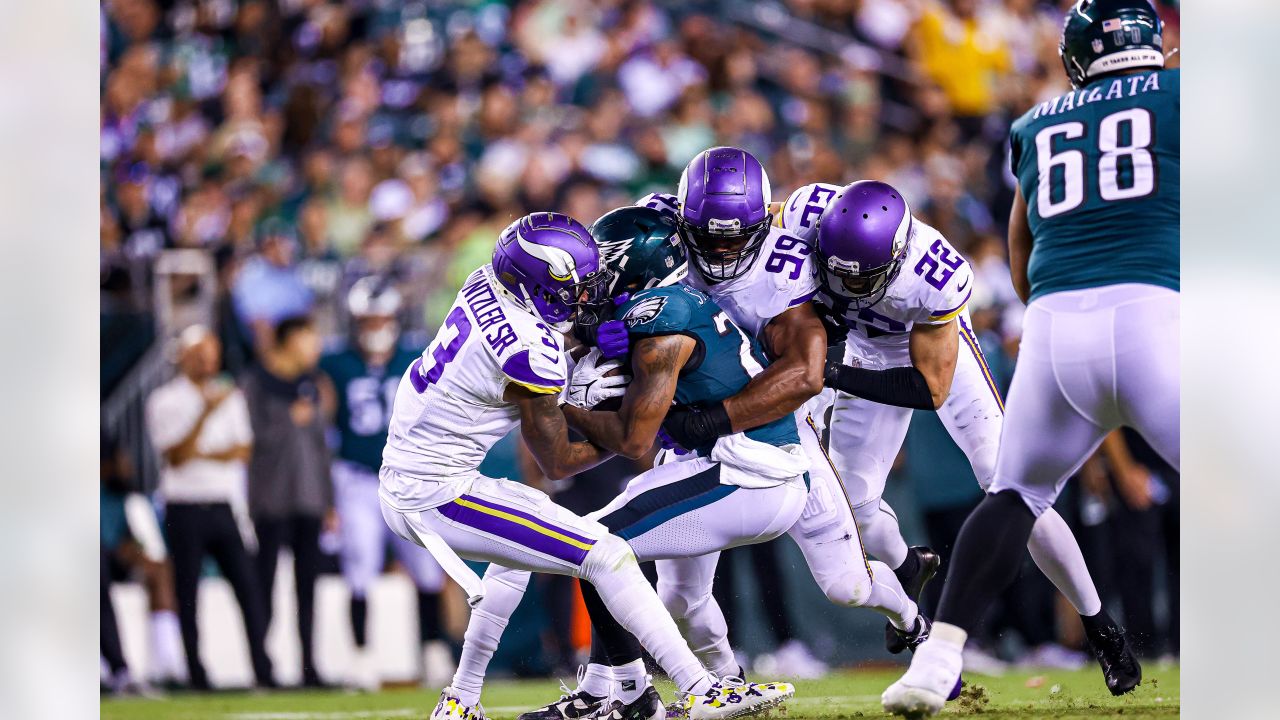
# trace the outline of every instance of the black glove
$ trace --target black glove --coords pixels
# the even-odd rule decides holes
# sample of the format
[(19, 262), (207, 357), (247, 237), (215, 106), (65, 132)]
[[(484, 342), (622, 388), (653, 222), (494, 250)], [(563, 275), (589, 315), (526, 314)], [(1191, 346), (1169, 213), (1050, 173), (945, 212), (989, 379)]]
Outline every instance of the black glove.
[(712, 445), (718, 437), (733, 434), (730, 419), (722, 401), (716, 401), (712, 403), (701, 403), (674, 406), (668, 413), (661, 427), (671, 439), (680, 446), (690, 450)]

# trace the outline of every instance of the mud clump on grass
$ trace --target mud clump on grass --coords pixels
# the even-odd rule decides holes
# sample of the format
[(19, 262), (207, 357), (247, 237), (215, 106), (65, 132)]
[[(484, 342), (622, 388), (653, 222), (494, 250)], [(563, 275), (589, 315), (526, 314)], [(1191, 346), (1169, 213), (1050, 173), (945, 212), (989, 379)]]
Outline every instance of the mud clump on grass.
[(984, 685), (965, 683), (956, 702), (961, 712), (975, 714), (984, 713), (990, 703), (990, 696)]

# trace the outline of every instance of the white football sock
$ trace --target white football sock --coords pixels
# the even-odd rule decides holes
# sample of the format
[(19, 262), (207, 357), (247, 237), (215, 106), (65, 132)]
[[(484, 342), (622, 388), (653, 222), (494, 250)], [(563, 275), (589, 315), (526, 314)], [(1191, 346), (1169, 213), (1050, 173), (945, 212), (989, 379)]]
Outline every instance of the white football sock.
[(589, 662), (578, 685), (578, 689), (597, 698), (607, 697), (611, 691), (613, 680), (613, 669), (608, 666)]
[(609, 535), (598, 540), (582, 565), (582, 577), (593, 585), (613, 617), (647, 649), (680, 690), (700, 695), (711, 687), (711, 678), (681, 636), (675, 623), (642, 573), (629, 546), (619, 538)]
[(641, 695), (649, 683), (648, 676), (642, 659), (638, 659), (626, 664), (613, 668), (613, 685), (615, 698), (626, 704), (636, 701)]
[(149, 622), (150, 628), (149, 636), (151, 653), (149, 670), (152, 679), (164, 680), (184, 680), (186, 674), (185, 657), (181, 637), (179, 622), (175, 612), (171, 610), (156, 610), (151, 613)]
[(888, 504), (881, 500), (863, 505), (853, 510), (864, 549), (867, 553), (882, 561), (892, 569), (900, 567), (905, 560), (908, 552), (908, 547), (901, 533), (896, 515)]
[(473, 706), (479, 701), (487, 667), (499, 643), (504, 630), (524, 595), (530, 576), (530, 572), (505, 568), (491, 563), (484, 577), (484, 597), (471, 614), (465, 634), (462, 653), (451, 686), (464, 706)]
[(879, 561), (869, 561), (873, 576), (871, 591), (866, 602), (861, 606), (875, 611), (886, 616), (897, 629), (906, 631), (913, 628), (918, 614), (917, 605), (907, 596), (898, 579), (887, 564)]
[(1050, 508), (1037, 519), (1028, 544), (1028, 548), (1037, 566), (1044, 574), (1066, 597), (1081, 615), (1090, 616), (1097, 614), (1102, 608), (1100, 597), (1091, 577), (1077, 541), (1067, 523), (1054, 509)]

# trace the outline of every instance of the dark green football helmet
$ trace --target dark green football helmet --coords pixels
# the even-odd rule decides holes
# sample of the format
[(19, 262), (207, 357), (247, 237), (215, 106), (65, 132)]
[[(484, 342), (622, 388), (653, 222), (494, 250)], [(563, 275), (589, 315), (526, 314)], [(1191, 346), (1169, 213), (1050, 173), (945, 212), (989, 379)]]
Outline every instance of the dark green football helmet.
[(672, 218), (652, 208), (629, 206), (613, 210), (598, 219), (589, 229), (599, 248), (602, 262), (612, 274), (607, 294), (615, 298), (624, 293), (633, 293), (643, 289), (672, 285), (684, 278), (688, 270), (687, 252)]
[(673, 217), (650, 207), (626, 206), (609, 212), (597, 220), (589, 229), (598, 246), (602, 263), (608, 270), (607, 298), (602, 302), (579, 308), (573, 334), (587, 345), (595, 345), (595, 332), (600, 323), (612, 317), (614, 307), (625, 302), (630, 295), (641, 290), (672, 285), (684, 278), (688, 271), (687, 251), (677, 231)]
[(1163, 41), (1162, 36), (1163, 24), (1149, 0), (1079, 0), (1066, 12), (1059, 48), (1062, 64), (1073, 86), (1079, 89), (1100, 76), (1127, 69), (1164, 66)]

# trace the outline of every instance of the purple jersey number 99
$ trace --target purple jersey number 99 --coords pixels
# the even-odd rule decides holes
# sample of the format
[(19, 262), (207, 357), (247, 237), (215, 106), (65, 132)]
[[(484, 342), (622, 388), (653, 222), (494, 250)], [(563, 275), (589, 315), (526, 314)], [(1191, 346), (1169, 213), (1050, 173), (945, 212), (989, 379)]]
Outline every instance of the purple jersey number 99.
[[(424, 367), (423, 357), (419, 357), (411, 367), (410, 380), (417, 392), (421, 394), (432, 384), (439, 380), (447, 363), (453, 360), (469, 336), (472, 325), (464, 309), (460, 306), (454, 308), (447, 317), (430, 351), (430, 356), (433, 362), (429, 368)], [(451, 330), (454, 336), (447, 343), (443, 340)]]
[(925, 279), (931, 286), (939, 290), (943, 289), (947, 283), (964, 262), (964, 258), (958, 253), (952, 254), (944, 245), (940, 238), (934, 242), (929, 249), (929, 253), (923, 256), (914, 268), (914, 272)]
[(811, 249), (805, 242), (790, 236), (782, 236), (778, 240), (773, 251), (766, 260), (765, 268), (768, 272), (775, 273), (786, 272), (790, 267), (789, 279), (794, 280), (799, 278), (802, 271), (805, 256), (810, 255)]

